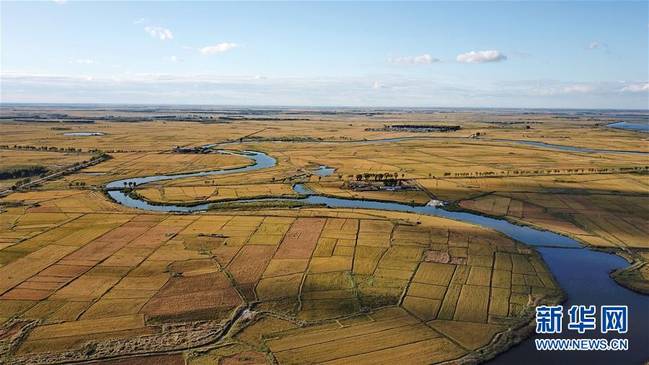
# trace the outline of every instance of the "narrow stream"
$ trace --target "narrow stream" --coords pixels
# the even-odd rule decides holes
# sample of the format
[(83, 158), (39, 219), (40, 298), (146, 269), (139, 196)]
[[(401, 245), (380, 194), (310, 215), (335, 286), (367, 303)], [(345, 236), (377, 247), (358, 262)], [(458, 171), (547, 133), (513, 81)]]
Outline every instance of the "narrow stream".
[[(570, 353), (564, 352), (540, 352), (534, 348), (533, 337), (491, 361), (494, 364), (538, 364), (559, 363), (620, 364), (640, 364), (649, 359), (649, 297), (631, 291), (616, 284), (608, 275), (611, 270), (627, 266), (626, 261), (615, 255), (586, 249), (578, 242), (568, 237), (551, 232), (513, 224), (505, 220), (486, 217), (466, 212), (454, 212), (431, 206), (413, 206), (397, 203), (335, 198), (317, 195), (301, 184), (296, 184), (293, 190), (306, 197), (291, 199), (258, 199), (240, 200), (240, 202), (279, 200), (287, 200), (310, 204), (319, 204), (334, 208), (359, 208), (407, 212), (440, 217), (471, 223), (496, 230), (514, 239), (536, 248), (540, 253), (569, 299), (564, 305), (581, 304), (590, 305), (611, 304), (629, 305), (629, 332), (620, 338), (628, 338), (630, 350), (626, 352), (615, 352), (579, 351)], [(201, 176), (242, 173), (276, 166), (276, 160), (262, 152), (248, 151), (241, 152), (219, 151), (223, 153), (240, 154), (254, 160), (254, 164), (240, 168), (173, 175), (160, 175), (120, 180), (109, 183), (107, 189), (120, 189), (133, 182), (139, 185), (151, 182)], [(173, 212), (197, 212), (206, 211), (210, 204), (201, 204), (192, 206), (164, 205), (153, 205), (141, 200), (130, 197), (123, 190), (109, 190), (108, 195), (117, 202), (129, 207), (152, 211)], [(610, 337), (593, 330), (580, 336), (576, 331), (566, 331), (555, 337), (590, 338)], [(567, 328), (568, 315), (564, 315), (564, 329)]]

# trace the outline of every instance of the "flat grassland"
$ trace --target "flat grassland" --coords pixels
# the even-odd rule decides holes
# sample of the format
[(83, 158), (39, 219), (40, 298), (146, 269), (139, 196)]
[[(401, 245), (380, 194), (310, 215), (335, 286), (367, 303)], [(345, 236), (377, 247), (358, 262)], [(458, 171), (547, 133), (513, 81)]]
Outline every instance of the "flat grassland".
[[(393, 363), (405, 358), (411, 363), (437, 363), (487, 352), (501, 334), (528, 321), (530, 308), (539, 303), (555, 303), (563, 294), (536, 251), (490, 230), (450, 220), (404, 213), (358, 209), (300, 208), (222, 209), (199, 214), (163, 214), (128, 208), (111, 201), (101, 189), (107, 182), (130, 177), (246, 167), (251, 161), (240, 156), (211, 153), (175, 153), (172, 149), (219, 143), (214, 149), (261, 150), (277, 160), (277, 167), (243, 173), (177, 179), (138, 186), (132, 193), (154, 203), (188, 204), (265, 197), (295, 197), (294, 183), (303, 183), (313, 191), (329, 196), (423, 204), (432, 199), (449, 201), (452, 206), (568, 234), (586, 244), (614, 251), (634, 262), (632, 269), (618, 274), (617, 279), (636, 290), (649, 290), (648, 248), (649, 190), (646, 175), (647, 155), (619, 151), (649, 152), (646, 136), (601, 126), (615, 118), (498, 112), (322, 113), (307, 111), (264, 118), (213, 123), (173, 121), (69, 123), (1, 122), (2, 144), (82, 149), (81, 153), (43, 152), (10, 147), (0, 151), (0, 168), (32, 164), (62, 167), (87, 159), (95, 149), (108, 153), (113, 159), (0, 198), (0, 339), (1, 359), (13, 363), (47, 363), (117, 358), (106, 363), (178, 364), (251, 363)], [(389, 174), (417, 189), (413, 190), (353, 190), (358, 175)], [(460, 131), (424, 133), (383, 131), (382, 125), (403, 122), (463, 125)], [(617, 152), (572, 151), (520, 143), (531, 141)], [(69, 114), (91, 119), (104, 111), (73, 111)], [(66, 136), (63, 132), (98, 131), (100, 136)], [(336, 169), (328, 177), (314, 174), (320, 165)]]

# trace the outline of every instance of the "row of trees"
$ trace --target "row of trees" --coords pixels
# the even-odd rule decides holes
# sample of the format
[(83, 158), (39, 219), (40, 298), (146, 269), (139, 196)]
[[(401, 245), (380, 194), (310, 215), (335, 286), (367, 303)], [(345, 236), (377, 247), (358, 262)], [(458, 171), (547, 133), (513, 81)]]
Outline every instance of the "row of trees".
[[(0, 149), (28, 150), (33, 151), (57, 152), (68, 153), (81, 153), (84, 151), (80, 148), (70, 147), (44, 146), (22, 145), (0, 145)], [(104, 154), (104, 152), (96, 148), (92, 148), (87, 150), (86, 152), (100, 155)]]
[(455, 173), (447, 172), (443, 173), (445, 177), (483, 177), (488, 176), (535, 175), (567, 174), (600, 173), (647, 171), (649, 170), (649, 166), (633, 166), (635, 167), (603, 168), (579, 168), (557, 169), (547, 169), (525, 170), (499, 171), (501, 172), (488, 171), (478, 172), (457, 172)]
[(82, 148), (67, 147), (45, 146), (21, 145), (12, 145), (14, 146), (6, 145), (0, 145), (0, 149), (9, 149), (28, 150), (39, 151), (62, 152), (75, 152), (79, 153), (82, 152)]
[[(607, 173), (620, 172), (636, 172), (649, 171), (649, 166), (635, 166), (631, 167), (590, 168), (545, 169), (523, 170), (491, 171), (461, 172), (444, 172), (443, 177), (481, 177), (504, 176), (542, 175), (559, 174)], [(348, 180), (354, 180), (359, 182), (364, 181), (369, 182), (373, 181), (380, 182), (391, 182), (394, 180), (405, 179), (405, 173), (389, 172), (383, 173), (372, 173), (366, 172), (353, 175), (348, 175)], [(428, 173), (428, 178), (436, 178), (432, 173)], [(339, 174), (337, 179), (342, 180), (344, 176)]]
[[(388, 179), (398, 179), (400, 174), (396, 172), (392, 173), (370, 173), (366, 172), (361, 174), (360, 173), (353, 176), (349, 175), (350, 180), (355, 178), (356, 181), (362, 181), (363, 179), (366, 181), (382, 181)], [(402, 172), (401, 177), (403, 178), (406, 176)], [(339, 175), (339, 179), (340, 177), (343, 175)]]

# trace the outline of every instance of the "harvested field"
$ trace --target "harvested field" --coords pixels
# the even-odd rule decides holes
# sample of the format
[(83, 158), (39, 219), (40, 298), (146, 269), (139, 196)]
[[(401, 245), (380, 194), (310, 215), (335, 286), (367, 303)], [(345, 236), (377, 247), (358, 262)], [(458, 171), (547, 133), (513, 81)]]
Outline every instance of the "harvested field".
[(275, 257), (281, 259), (292, 259), (309, 258), (317, 243), (318, 238), (325, 224), (325, 220), (316, 218), (303, 218), (295, 221), (287, 233), (279, 247)]
[(241, 303), (240, 297), (225, 275), (221, 273), (192, 276), (188, 278), (171, 278), (167, 284), (142, 308), (142, 312), (148, 317), (158, 320), (186, 320), (215, 319), (219, 315), (224, 316), (233, 308)]

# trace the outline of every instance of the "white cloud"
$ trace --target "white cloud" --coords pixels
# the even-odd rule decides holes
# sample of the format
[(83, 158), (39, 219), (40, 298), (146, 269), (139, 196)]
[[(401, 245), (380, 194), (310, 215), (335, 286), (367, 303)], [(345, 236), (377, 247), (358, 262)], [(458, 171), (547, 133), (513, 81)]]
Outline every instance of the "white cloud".
[(66, 3), (68, 1), (66, 0), (51, 0), (57, 4), (61, 5)]
[(503, 61), (507, 59), (506, 55), (497, 50), (485, 50), (481, 51), (472, 51), (465, 53), (459, 54), (456, 59), (459, 63), (479, 63), (496, 62)]
[(183, 62), (182, 61), (182, 59), (178, 58), (178, 57), (174, 55), (169, 57), (168, 56), (168, 60), (173, 63)]
[(235, 43), (229, 42), (224, 42), (209, 46), (207, 46), (203, 47), (198, 50), (204, 55), (210, 55), (219, 53), (223, 53), (233, 49), (239, 47), (239, 45)]
[(171, 31), (169, 29), (161, 27), (155, 26), (147, 26), (143, 29), (152, 37), (157, 38), (164, 41), (173, 39), (173, 35)]
[(374, 81), (372, 87), (374, 89), (380, 89), (384, 87), (384, 86), (381, 82), (377, 81)]
[(135, 20), (134, 19), (133, 24), (137, 25), (139, 24), (148, 23), (148, 19), (146, 18), (140, 18)]
[(598, 50), (598, 49), (608, 52), (609, 50), (608, 44), (598, 41), (593, 41), (588, 45), (588, 49), (591, 50)]
[(645, 83), (643, 83), (631, 84), (626, 86), (621, 89), (621, 91), (626, 92), (640, 93), (641, 92), (649, 92), (649, 82)]
[(79, 64), (83, 64), (87, 65), (94, 64), (95, 62), (94, 60), (90, 59), (76, 59), (72, 61), (71, 62)]
[(410, 56), (390, 58), (388, 61), (393, 64), (430, 64), (440, 62), (440, 60), (431, 56), (430, 54), (425, 54), (417, 56)]

